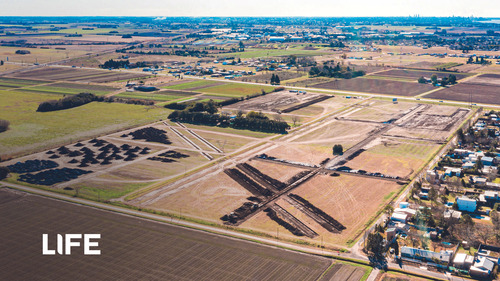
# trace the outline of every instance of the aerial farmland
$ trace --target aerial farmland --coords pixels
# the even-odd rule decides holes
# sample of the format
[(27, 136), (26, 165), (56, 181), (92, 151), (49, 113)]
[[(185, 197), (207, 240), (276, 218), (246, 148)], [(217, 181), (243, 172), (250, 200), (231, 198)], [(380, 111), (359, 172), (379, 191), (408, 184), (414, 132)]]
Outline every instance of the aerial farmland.
[[(159, 19), (125, 20), (117, 18), (110, 22), (35, 23), (31, 25), (0, 24), (0, 206), (8, 215), (2, 218), (8, 227), (2, 237), (14, 245), (13, 234), (25, 229), (35, 233), (46, 230), (42, 224), (56, 221), (50, 233), (80, 231), (80, 224), (108, 236), (104, 250), (120, 256), (122, 266), (109, 271), (111, 259), (99, 264), (89, 260), (89, 276), (131, 279), (195, 279), (206, 274), (206, 279), (233, 280), (366, 280), (373, 272), (372, 280), (417, 280), (426, 274), (414, 260), (403, 260), (391, 240), (407, 247), (426, 240), (402, 231), (401, 223), (393, 227), (395, 210), (412, 203), (421, 218), (428, 208), (442, 215), (462, 195), (485, 201), (481, 188), (498, 185), (498, 132), (500, 54), (480, 39), (476, 29), (449, 29), (450, 34), (466, 34), (476, 39), (477, 55), (461, 49), (444, 34), (430, 44), (426, 32), (436, 26), (381, 22), (366, 26), (366, 22), (334, 23), (333, 19), (322, 19), (311, 28), (307, 22), (277, 24), (262, 18), (265, 28), (249, 20), (237, 30), (220, 21)], [(467, 177), (456, 172), (462, 161), (451, 149), (465, 144), (482, 158), (469, 158)], [(401, 221), (420, 231), (434, 231), (446, 238), (441, 217), (433, 227), (420, 221)], [(55, 263), (44, 274), (49, 277), (59, 272), (75, 277), (73, 270), (88, 261), (75, 262), (67, 269)], [(493, 204), (483, 206), (472, 220), (493, 227), (494, 223), (479, 221), (494, 212)], [(375, 232), (384, 240), (384, 254), (376, 255), (370, 245)], [(396, 271), (379, 273), (378, 269), (396, 268), (399, 261), (412, 276), (404, 279)], [(26, 266), (6, 276), (35, 277)], [(430, 277), (439, 278), (443, 268), (429, 264)], [(434, 188), (440, 192), (434, 201), (424, 197), (427, 190)], [(457, 241), (443, 240), (432, 245), (443, 250)], [(473, 254), (479, 244), (466, 249), (463, 241), (456, 249)], [(482, 240), (493, 248), (499, 246), (493, 235)], [(442, 170), (439, 187), (428, 179)], [(20, 264), (30, 255), (20, 252), (15, 258)], [(486, 158), (488, 168), (481, 174), (480, 160)], [(266, 28), (287, 36), (270, 36)], [(421, 190), (424, 195), (415, 200), (415, 189)], [(470, 222), (459, 220), (457, 230)], [(134, 240), (127, 248), (116, 247)], [(6, 259), (3, 268), (8, 268), (12, 262)], [(58, 199), (47, 199), (27, 192)], [(422, 250), (431, 251), (423, 242)], [(389, 236), (398, 227), (396, 237)], [(144, 273), (144, 267), (155, 269)]]

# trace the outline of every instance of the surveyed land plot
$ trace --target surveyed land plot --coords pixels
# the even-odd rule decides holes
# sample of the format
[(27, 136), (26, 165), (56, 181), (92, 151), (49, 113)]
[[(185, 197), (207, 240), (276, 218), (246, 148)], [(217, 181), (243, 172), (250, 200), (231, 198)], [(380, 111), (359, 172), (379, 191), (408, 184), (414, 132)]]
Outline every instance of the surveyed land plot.
[(466, 102), (490, 104), (500, 104), (500, 95), (498, 90), (500, 83), (500, 75), (490, 74), (486, 74), (473, 78), (466, 82), (462, 83), (446, 88), (440, 90), (424, 96), (428, 98), (444, 100), (450, 100)]
[(400, 187), (397, 183), (374, 179), (369, 179), (346, 175), (341, 175), (337, 177), (333, 177), (328, 175), (318, 175), (297, 188), (292, 192), (305, 199), (344, 225), (347, 228), (340, 233), (331, 233), (291, 204), (280, 201), (277, 203), (308, 226), (318, 233), (317, 237), (313, 239), (295, 236), (284, 228), (275, 223), (263, 212), (258, 214), (242, 224), (241, 228), (253, 229), (273, 236), (277, 236), (277, 227), (278, 229), (278, 235), (282, 238), (293, 240), (300, 240), (319, 245), (322, 241), (327, 245), (343, 245), (347, 244), (349, 240), (354, 239), (358, 232), (362, 230), (364, 226), (380, 207), (382, 203), (386, 202), (393, 193), (397, 191)]
[(414, 96), (433, 90), (435, 87), (431, 85), (397, 81), (394, 81), (382, 79), (376, 79), (357, 78), (351, 79), (337, 80), (325, 83), (316, 84), (311, 87), (316, 88), (347, 91), (368, 93), (392, 95), (397, 96)]

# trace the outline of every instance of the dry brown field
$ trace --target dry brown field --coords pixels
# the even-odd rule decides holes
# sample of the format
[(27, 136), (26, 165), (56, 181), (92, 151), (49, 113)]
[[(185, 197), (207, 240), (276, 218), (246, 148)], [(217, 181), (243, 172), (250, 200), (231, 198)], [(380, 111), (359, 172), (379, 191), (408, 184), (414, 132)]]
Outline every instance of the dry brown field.
[(312, 87), (333, 90), (337, 90), (357, 92), (381, 94), (401, 96), (413, 96), (421, 94), (434, 89), (432, 85), (395, 81), (376, 79), (355, 78), (353, 79), (346, 79), (312, 85)]
[[(92, 208), (5, 189), (0, 189), (0, 206), (2, 229), (0, 236), (4, 250), (0, 259), (0, 269), (4, 280), (37, 280), (42, 276), (51, 280), (76, 280), (84, 276), (88, 279), (151, 280), (300, 280), (317, 280), (332, 263), (330, 259), (289, 251), (184, 228)], [(55, 249), (55, 235), (59, 233), (101, 233), (98, 247), (101, 251), (101, 256), (84, 256), (81, 248), (73, 248), (70, 256), (45, 256), (41, 255), (41, 233), (49, 233), (49, 247)]]

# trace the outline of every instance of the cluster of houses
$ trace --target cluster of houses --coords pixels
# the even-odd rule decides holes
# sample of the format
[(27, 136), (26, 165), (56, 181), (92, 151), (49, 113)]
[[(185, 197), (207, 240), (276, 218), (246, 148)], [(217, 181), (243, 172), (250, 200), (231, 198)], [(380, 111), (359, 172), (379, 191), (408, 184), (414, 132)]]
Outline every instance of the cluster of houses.
[[(500, 248), (487, 245), (481, 245), (478, 251), (473, 255), (458, 252), (459, 247), (450, 243), (442, 242), (443, 249), (438, 252), (406, 246), (401, 247), (400, 252), (400, 260), (412, 263), (425, 264), (440, 269), (467, 274), (476, 279), (489, 278), (494, 271), (495, 266), (499, 264), (500, 260)], [(411, 228), (419, 228), (411, 223), (412, 219), (416, 214), (418, 210), (410, 208), (409, 202), (401, 202), (398, 208), (395, 209), (387, 223), (386, 238), (388, 242), (395, 241), (398, 237), (402, 237), (406, 238)], [(458, 222), (462, 214), (462, 212), (449, 208), (444, 211), (444, 220), (452, 220)], [(419, 230), (425, 230), (426, 234), (423, 236), (435, 240), (439, 235), (440, 229), (424, 228)], [(464, 203), (463, 207), (465, 212), (472, 209), (472, 205), (467, 205), (470, 203)], [(462, 242), (463, 247), (468, 249), (467, 242)]]
[[(196, 65), (180, 64), (176, 64), (170, 63), (164, 67), (167, 71), (175, 76), (185, 75), (198, 76), (223, 77), (226, 79), (231, 79), (246, 76), (254, 75), (258, 72), (266, 70), (267, 71), (274, 71), (289, 70), (291, 67), (287, 65), (271, 59), (267, 60), (263, 59), (250, 59), (252, 60), (239, 61), (237, 62), (233, 60), (220, 60), (208, 61), (205, 66), (200, 62), (196, 63)], [(254, 71), (250, 70), (228, 70), (224, 68), (231, 65), (238, 66), (243, 66), (256, 69)], [(159, 69), (144, 69), (144, 71), (160, 71), (164, 68)]]
[(486, 245), (481, 245), (477, 253), (473, 255), (469, 255), (465, 253), (460, 253), (455, 250), (441, 250), (440, 252), (436, 252), (404, 246), (400, 248), (401, 259), (417, 263), (427, 262), (428, 265), (447, 270), (469, 274), (472, 278), (483, 279), (490, 278), (495, 268), (499, 263), (500, 252), (500, 248)]

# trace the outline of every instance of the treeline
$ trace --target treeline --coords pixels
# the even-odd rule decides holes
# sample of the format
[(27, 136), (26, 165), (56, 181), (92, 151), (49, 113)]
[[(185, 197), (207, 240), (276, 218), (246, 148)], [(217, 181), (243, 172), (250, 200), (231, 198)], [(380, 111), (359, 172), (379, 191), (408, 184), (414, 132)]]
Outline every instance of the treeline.
[(286, 122), (282, 121), (270, 120), (268, 117), (261, 113), (254, 112), (250, 112), (245, 116), (239, 113), (236, 117), (232, 118), (228, 115), (214, 114), (206, 112), (197, 112), (186, 110), (176, 110), (168, 116), (169, 119), (175, 121), (179, 121), (187, 123), (207, 125), (212, 126), (229, 127), (239, 129), (246, 129), (256, 131), (285, 134), (290, 127)]
[(68, 96), (58, 100), (52, 100), (41, 103), (38, 108), (36, 112), (45, 112), (61, 110), (77, 107), (91, 102), (96, 100), (97, 97), (93, 94), (89, 93), (81, 93), (76, 95)]
[(356, 71), (349, 66), (345, 67), (341, 66), (339, 62), (334, 66), (329, 66), (327, 63), (322, 66), (313, 66), (309, 71), (309, 75), (312, 77), (316, 77), (320, 76), (323, 77), (336, 78), (340, 78), (349, 79), (365, 75), (366, 74), (363, 70)]
[(115, 60), (111, 59), (107, 61), (103, 64), (98, 66), (101, 68), (110, 69), (108, 68), (116, 69), (128, 67), (130, 64), (129, 60)]
[[(121, 103), (139, 105), (154, 105), (154, 101), (141, 99), (133, 99), (110, 97), (96, 96), (90, 93), (81, 93), (79, 94), (65, 97), (59, 100), (53, 100), (42, 102), (39, 106), (37, 110), (39, 112), (45, 112), (61, 110), (77, 107), (94, 101), (101, 102), (106, 102), (110, 103), (114, 102)], [(1, 131), (1, 121), (0, 123), (0, 133)]]

